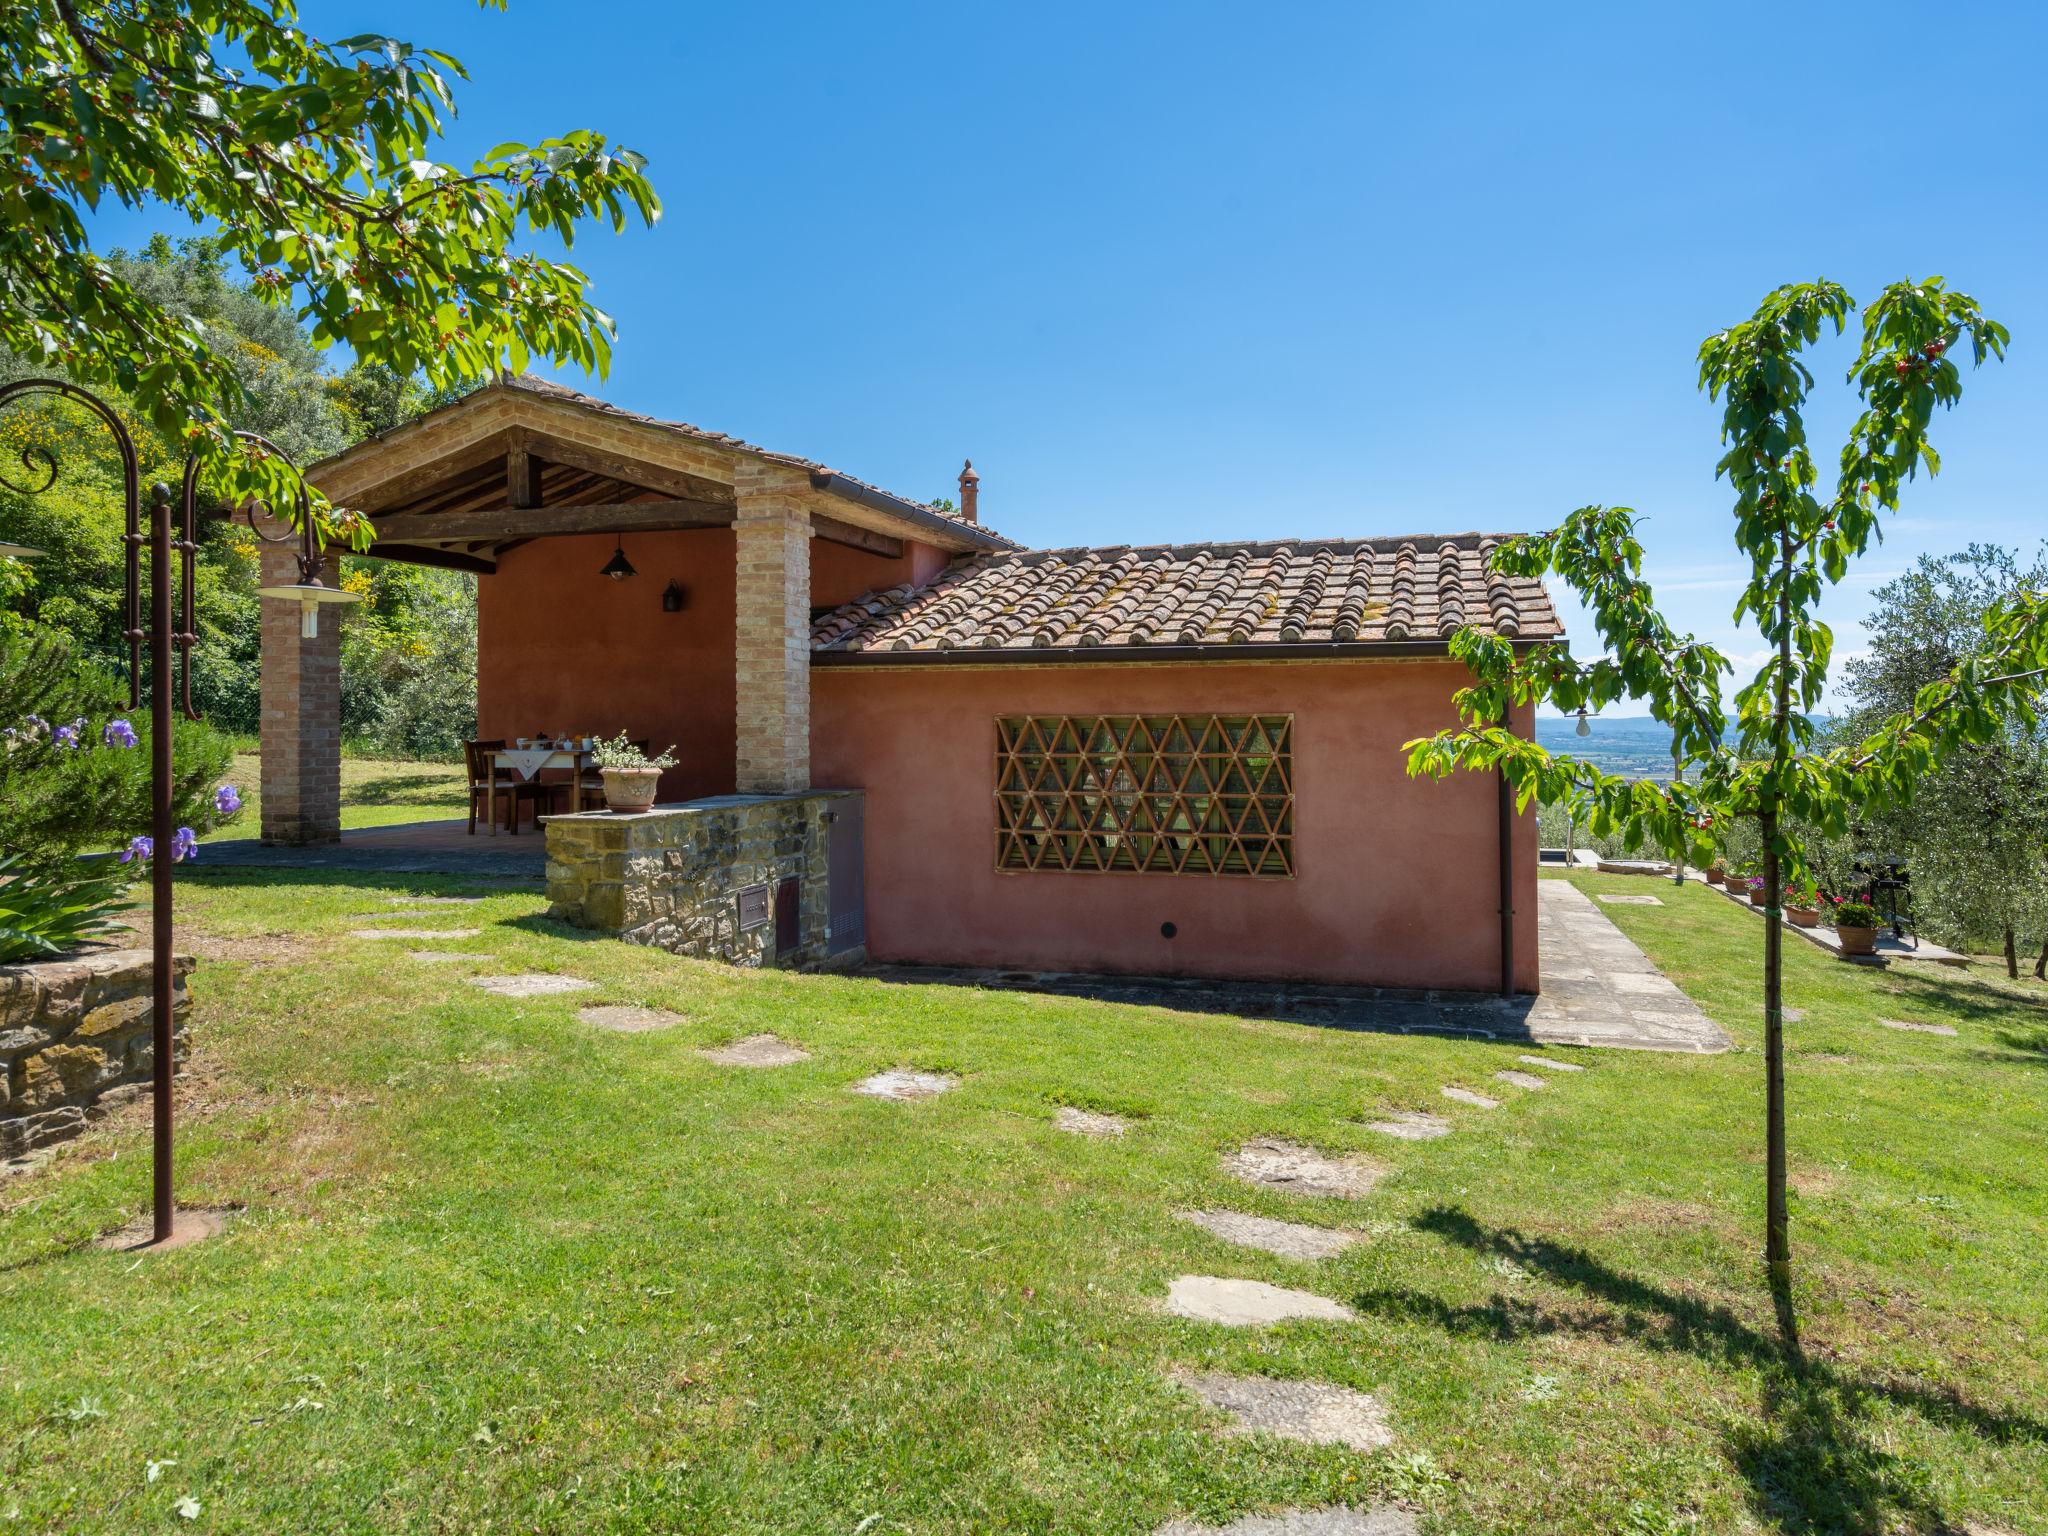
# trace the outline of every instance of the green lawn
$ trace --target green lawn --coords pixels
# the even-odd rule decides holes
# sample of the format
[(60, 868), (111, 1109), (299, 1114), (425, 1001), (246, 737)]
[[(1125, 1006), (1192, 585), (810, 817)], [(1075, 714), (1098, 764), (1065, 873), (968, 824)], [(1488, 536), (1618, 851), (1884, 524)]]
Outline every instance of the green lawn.
[[(0, 1530), (1147, 1533), (1165, 1518), (1394, 1496), (1426, 1511), (1429, 1532), (2048, 1532), (2048, 989), (1977, 973), (1865, 972), (1788, 941), (1792, 1147), (1799, 1350), (1788, 1347), (1760, 1278), (1761, 1116), (1756, 921), (1703, 889), (1575, 876), (1586, 890), (1656, 891), (1673, 904), (1610, 911), (1738, 1041), (1720, 1058), (1583, 1051), (1539, 1093), (1491, 1082), (1514, 1049), (1053, 999), (727, 970), (582, 936), (544, 920), (539, 895), (505, 894), (417, 921), (479, 927), (473, 961), (431, 966), (345, 933), (390, 893), (462, 889), (456, 881), (286, 878), (199, 870), (182, 887), (193, 926), (220, 939), (302, 938), (297, 961), (203, 966), (181, 1144), (185, 1199), (247, 1208), (220, 1240), (140, 1260), (85, 1246), (146, 1204), (147, 1119), (115, 1120), (0, 1194)], [(1335, 1381), (1385, 1395), (1399, 1441), (1375, 1455), (1225, 1435), (1166, 1375), (1183, 1365)], [(1393, 1173), (1363, 1202), (1301, 1200), (1236, 1184), (1217, 1155), (1269, 1134), (1373, 1155)], [(1162, 1315), (1156, 1304), (1180, 1273), (1255, 1277), (1345, 1300), (1361, 1318), (1240, 1332)], [(1358, 1228), (1369, 1240), (1317, 1265), (1225, 1246), (1171, 1214), (1196, 1204)], [(808, 1063), (760, 1072), (712, 1067), (692, 1049), (767, 1028), (809, 1047)], [(462, 984), (469, 973), (567, 971), (601, 984), (580, 996), (505, 1003)], [(909, 1105), (860, 1098), (847, 1085), (895, 1064), (957, 1071), (958, 1091)], [(578, 1023), (585, 1002), (651, 1003), (687, 1016), (673, 1031), (615, 1036)], [(1383, 1106), (1442, 1111), (1456, 1131), (1431, 1143), (1386, 1140), (1360, 1123)], [(1122, 1142), (1088, 1141), (1051, 1128), (1061, 1102), (1138, 1117)], [(1506, 1102), (1491, 1113), (1441, 1099), (1446, 1082), (1488, 1089)], [(1881, 1016), (1953, 1024), (1954, 1039), (1877, 1028)]]
[[(418, 763), (344, 756), (341, 761), (342, 825), (346, 829), (467, 815), (464, 770), (460, 764)], [(246, 810), (231, 823), (215, 829), (202, 842), (253, 837), (260, 826), (260, 770), (255, 752), (241, 752), (235, 757), (229, 777), (241, 793)]]

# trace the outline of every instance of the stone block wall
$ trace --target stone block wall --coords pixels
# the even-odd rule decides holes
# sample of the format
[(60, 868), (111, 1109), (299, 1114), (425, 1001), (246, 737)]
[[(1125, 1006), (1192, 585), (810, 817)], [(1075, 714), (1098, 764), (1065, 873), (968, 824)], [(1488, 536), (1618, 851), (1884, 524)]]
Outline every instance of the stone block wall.
[[(94, 1111), (146, 1093), (154, 1068), (151, 955), (147, 948), (90, 951), (72, 958), (0, 966), (0, 1157), (14, 1157), (80, 1133)], [(175, 956), (173, 998), (178, 1060), (184, 1058), (190, 1002), (186, 981), (194, 963), (190, 956)]]
[[(827, 790), (785, 795), (715, 797), (629, 816), (591, 813), (546, 818), (550, 914), (572, 924), (684, 955), (748, 966), (812, 966), (827, 959), (829, 924), (828, 816), (858, 791)], [(775, 892), (782, 879), (798, 880), (797, 945), (788, 955), (776, 956)], [(739, 897), (743, 889), (767, 886), (767, 922), (743, 928)]]

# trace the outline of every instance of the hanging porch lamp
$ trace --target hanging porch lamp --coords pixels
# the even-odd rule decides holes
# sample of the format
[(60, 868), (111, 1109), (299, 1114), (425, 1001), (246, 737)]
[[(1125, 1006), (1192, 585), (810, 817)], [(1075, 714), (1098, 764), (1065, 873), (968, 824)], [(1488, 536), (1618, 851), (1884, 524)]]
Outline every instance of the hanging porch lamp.
[[(312, 518), (308, 501), (302, 488), (299, 498), (299, 527), (297, 534), (301, 546), (295, 557), (299, 568), (299, 581), (293, 584), (257, 588), (259, 596), (295, 602), (300, 608), (302, 639), (317, 639), (319, 611), (323, 605), (355, 603), (361, 600), (361, 595), (327, 585), (323, 580), (324, 551)], [(253, 504), (243, 509), (250, 529), (264, 542), (286, 543), (293, 535), (288, 533), (272, 538), (256, 522), (257, 509)]]
[(622, 581), (637, 574), (636, 570), (624, 554), (621, 540), (617, 540), (614, 554), (599, 573), (616, 581)]

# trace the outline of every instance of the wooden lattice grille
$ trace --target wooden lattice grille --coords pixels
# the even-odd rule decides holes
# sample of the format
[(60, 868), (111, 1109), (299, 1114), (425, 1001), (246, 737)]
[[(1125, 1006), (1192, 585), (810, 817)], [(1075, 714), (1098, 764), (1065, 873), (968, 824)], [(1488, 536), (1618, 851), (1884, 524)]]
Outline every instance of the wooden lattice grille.
[(1293, 876), (1292, 716), (1010, 716), (996, 719), (997, 868), (1008, 870), (1182, 873), (1288, 878)]

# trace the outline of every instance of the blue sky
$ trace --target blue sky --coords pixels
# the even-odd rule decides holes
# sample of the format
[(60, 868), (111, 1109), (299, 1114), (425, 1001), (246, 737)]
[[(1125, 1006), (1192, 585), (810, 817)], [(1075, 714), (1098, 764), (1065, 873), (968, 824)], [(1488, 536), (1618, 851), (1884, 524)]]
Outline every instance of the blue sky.
[[(963, 454), (981, 470), (984, 520), (1033, 545), (1539, 528), (1591, 500), (1643, 511), (1652, 572), (1679, 623), (1747, 657), (1759, 644), (1727, 619), (1738, 587), (1724, 492), (1712, 479), (1718, 413), (1694, 388), (1696, 343), (1782, 281), (1825, 274), (1866, 300), (1889, 278), (1943, 272), (2014, 330), (2011, 361), (1970, 379), (1963, 409), (1937, 425), (1944, 475), (1910, 490), (1904, 518), (1827, 614), (1852, 652), (1869, 588), (1917, 555), (1983, 539), (2031, 545), (2048, 530), (2048, 259), (2048, 95), (2037, 87), (2048, 21), (2038, 6), (1745, 6), (685, 5), (512, 0), (511, 10), (304, 0), (304, 21), (321, 36), (376, 29), (454, 50), (473, 72), (452, 154), (588, 125), (645, 152), (668, 211), (658, 230), (589, 237), (575, 251), (621, 331), (607, 398), (821, 459), (910, 495), (949, 494)], [(1850, 417), (1845, 343), (1818, 354), (1823, 396), (1812, 425), (1826, 465)], [(102, 220), (101, 239), (132, 242), (166, 220), (125, 214)]]

